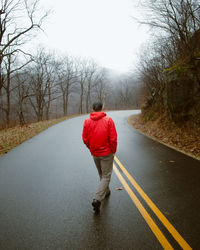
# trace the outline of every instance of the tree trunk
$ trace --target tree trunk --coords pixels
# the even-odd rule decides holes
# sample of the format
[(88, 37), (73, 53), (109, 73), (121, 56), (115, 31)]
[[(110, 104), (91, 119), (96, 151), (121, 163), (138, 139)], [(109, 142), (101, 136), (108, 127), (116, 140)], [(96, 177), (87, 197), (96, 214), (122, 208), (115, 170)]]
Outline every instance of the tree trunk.
[(89, 113), (89, 109), (91, 102), (90, 94), (91, 90), (91, 83), (89, 80), (88, 85), (88, 89), (86, 99), (86, 112)]
[(23, 106), (21, 103), (20, 108), (20, 109), (18, 113), (20, 124), (20, 125), (24, 125), (25, 123), (25, 121), (23, 111)]
[(51, 89), (49, 84), (48, 89), (48, 98), (46, 110), (46, 120), (49, 120), (49, 113), (51, 101)]
[(68, 111), (68, 106), (69, 92), (69, 82), (67, 82), (66, 92), (65, 101), (65, 115), (67, 115)]
[(6, 97), (7, 102), (6, 115), (6, 126), (9, 127), (10, 121), (10, 94), (8, 90), (7, 92), (7, 99)]
[(81, 83), (81, 89), (80, 100), (79, 113), (82, 114), (83, 112), (83, 89), (84, 91), (83, 87), (83, 83)]
[(9, 127), (10, 121), (10, 75), (11, 67), (10, 69), (11, 65), (11, 57), (9, 54), (8, 58), (8, 62), (7, 75), (7, 79), (6, 94), (6, 107), (7, 105), (6, 110), (6, 126)]
[(65, 99), (66, 97), (65, 102), (65, 116), (67, 116), (68, 112), (68, 94), (67, 92)]
[[(3, 58), (1, 52), (0, 50), (0, 92), (3, 86), (3, 82), (2, 69), (2, 64)], [(0, 44), (1, 44), (1, 43), (0, 42)]]
[(66, 97), (64, 92), (62, 93), (63, 95), (63, 114), (65, 117), (66, 113), (66, 101), (65, 97)]

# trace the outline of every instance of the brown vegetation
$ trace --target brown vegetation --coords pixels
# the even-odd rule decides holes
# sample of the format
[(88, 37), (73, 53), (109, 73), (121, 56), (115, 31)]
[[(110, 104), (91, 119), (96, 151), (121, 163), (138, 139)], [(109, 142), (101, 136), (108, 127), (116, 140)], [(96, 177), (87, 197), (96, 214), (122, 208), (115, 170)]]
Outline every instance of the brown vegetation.
[(185, 123), (179, 126), (174, 123), (170, 121), (167, 115), (163, 114), (153, 121), (151, 120), (147, 121), (143, 115), (134, 115), (129, 118), (129, 123), (135, 128), (146, 135), (180, 151), (181, 151), (199, 160), (200, 160), (200, 127), (191, 127), (191, 123)]
[(74, 116), (75, 115), (70, 115), (72, 116), (68, 116), (56, 119), (49, 120), (32, 123), (24, 125), (14, 127), (14, 128), (5, 129), (0, 131), (0, 156), (1, 156), (20, 144), (25, 141), (29, 139), (55, 124), (56, 124), (70, 118)]

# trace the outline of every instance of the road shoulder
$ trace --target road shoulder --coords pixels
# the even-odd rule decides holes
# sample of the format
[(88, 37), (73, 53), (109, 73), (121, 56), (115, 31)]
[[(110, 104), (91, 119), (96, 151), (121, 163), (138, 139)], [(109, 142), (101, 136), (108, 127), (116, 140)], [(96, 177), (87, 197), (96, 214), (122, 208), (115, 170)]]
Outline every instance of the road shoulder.
[[(173, 149), (189, 156), (197, 160), (200, 160), (200, 152), (195, 154), (192, 151), (190, 151), (194, 149), (189, 148), (187, 151), (187, 147), (183, 147), (180, 143), (180, 146), (177, 145), (177, 143), (173, 143), (169, 138), (170, 136), (172, 136), (165, 132), (167, 131), (161, 129), (161, 130), (158, 131), (155, 127), (153, 123), (144, 123), (141, 118), (141, 115), (139, 114), (135, 115), (131, 115), (128, 119), (128, 122), (130, 126), (131, 126), (139, 132), (144, 135), (150, 138), (151, 139), (156, 141)], [(189, 142), (188, 140), (188, 142), (186, 141), (188, 144)], [(195, 139), (198, 140), (198, 138)]]

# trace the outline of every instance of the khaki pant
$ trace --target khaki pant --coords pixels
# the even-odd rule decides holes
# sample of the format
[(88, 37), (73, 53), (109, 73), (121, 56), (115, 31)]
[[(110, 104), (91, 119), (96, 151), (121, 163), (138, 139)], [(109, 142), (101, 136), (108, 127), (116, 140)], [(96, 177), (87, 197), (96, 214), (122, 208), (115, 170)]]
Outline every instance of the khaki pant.
[(95, 164), (97, 168), (100, 179), (100, 183), (96, 192), (94, 199), (101, 201), (105, 198), (106, 194), (109, 193), (109, 185), (113, 168), (113, 164), (114, 156), (112, 152), (111, 154), (104, 156), (98, 156), (100, 157), (93, 156)]

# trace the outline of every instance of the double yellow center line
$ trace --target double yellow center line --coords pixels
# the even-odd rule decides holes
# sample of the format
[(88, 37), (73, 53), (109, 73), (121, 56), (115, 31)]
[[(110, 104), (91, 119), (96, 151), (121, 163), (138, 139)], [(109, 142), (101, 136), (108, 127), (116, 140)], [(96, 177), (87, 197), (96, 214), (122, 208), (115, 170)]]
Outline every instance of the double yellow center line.
[[(116, 156), (114, 157), (115, 161), (120, 168), (140, 195), (151, 209), (166, 228), (171, 234), (180, 246), (184, 249), (192, 249), (188, 244), (162, 213), (150, 199), (129, 173)], [(151, 217), (141, 203), (127, 183), (120, 173), (118, 169), (115, 164), (113, 168), (117, 176), (123, 185), (132, 200), (147, 223), (153, 232), (164, 249), (173, 249), (173, 248), (164, 235), (155, 223)]]

